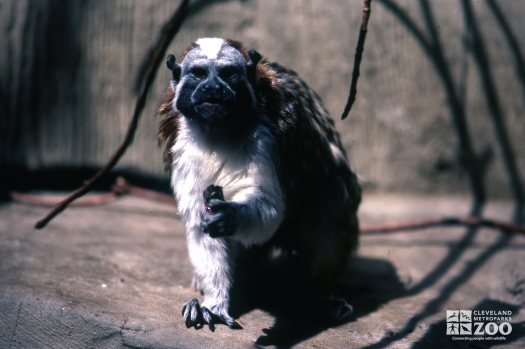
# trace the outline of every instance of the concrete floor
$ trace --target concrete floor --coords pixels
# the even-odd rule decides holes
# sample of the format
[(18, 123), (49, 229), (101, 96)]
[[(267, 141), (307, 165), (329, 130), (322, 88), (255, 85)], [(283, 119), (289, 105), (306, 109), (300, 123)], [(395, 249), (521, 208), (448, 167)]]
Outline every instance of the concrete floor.
[[(232, 330), (220, 325), (215, 331), (186, 329), (180, 315), (182, 304), (199, 295), (190, 288), (191, 267), (187, 258), (183, 225), (176, 215), (174, 207), (131, 197), (124, 197), (110, 204), (87, 208), (75, 207), (68, 209), (42, 231), (33, 230), (33, 224), (47, 212), (46, 208), (10, 203), (0, 206), (0, 348), (248, 348), (252, 347), (299, 348), (427, 348), (486, 347), (525, 348), (525, 236), (510, 236), (491, 229), (440, 228), (421, 231), (362, 236), (360, 249), (344, 276), (342, 283), (345, 296), (355, 307), (355, 320), (333, 328), (313, 323), (305, 310), (295, 317), (274, 307), (245, 308), (238, 318), (244, 330)], [(397, 195), (367, 195), (360, 211), (362, 225), (447, 215), (464, 215), (468, 209), (468, 199), (453, 197), (424, 197)], [(455, 341), (445, 334), (446, 309), (475, 309), (512, 310), (513, 332), (503, 341)], [(510, 202), (496, 202), (487, 206), (485, 213), (488, 217), (507, 220), (511, 212)], [(301, 298), (293, 286), (284, 284), (282, 290), (272, 289), (292, 304)], [(299, 304), (299, 308), (308, 309), (308, 304)]]

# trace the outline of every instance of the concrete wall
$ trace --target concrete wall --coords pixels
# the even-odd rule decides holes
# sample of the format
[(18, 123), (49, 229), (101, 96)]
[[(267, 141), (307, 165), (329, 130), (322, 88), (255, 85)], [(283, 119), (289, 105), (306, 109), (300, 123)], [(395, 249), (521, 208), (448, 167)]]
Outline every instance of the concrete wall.
[[(0, 165), (19, 165), (34, 169), (60, 165), (77, 166), (101, 166), (121, 143), (132, 114), (136, 96), (132, 88), (141, 59), (157, 36), (161, 26), (180, 2), (169, 0), (115, 0), (93, 1), (41, 0), (11, 0), (0, 3)], [(356, 102), (349, 118), (338, 124), (353, 165), (370, 190), (425, 192), (468, 192), (467, 178), (458, 161), (457, 140), (448, 107), (447, 96), (435, 68), (414, 37), (382, 1), (375, 0), (373, 6)], [(240, 40), (270, 58), (294, 69), (322, 96), (328, 109), (338, 119), (346, 100), (361, 14), (361, 1), (283, 0), (205, 1), (192, 1), (189, 16), (169, 50), (178, 56), (193, 39), (204, 36), (223, 36)], [(486, 180), (493, 195), (508, 196), (510, 192), (479, 77), (471, 52), (464, 44), (468, 39), (460, 1), (444, 0), (431, 3), (449, 67), (457, 90), (464, 102), (476, 152), (490, 147), (494, 155)], [(525, 92), (505, 36), (485, 1), (472, 3), (489, 53), (491, 74), (495, 79), (505, 121), (521, 173), (525, 174)], [(119, 166), (132, 166), (151, 174), (163, 174), (163, 166), (156, 139), (156, 123), (153, 116), (162, 99), (170, 72), (162, 66), (149, 99), (135, 141)], [(524, 29), (525, 5), (522, 1), (497, 1), (521, 46), (525, 47)], [(395, 1), (428, 37), (418, 0)]]

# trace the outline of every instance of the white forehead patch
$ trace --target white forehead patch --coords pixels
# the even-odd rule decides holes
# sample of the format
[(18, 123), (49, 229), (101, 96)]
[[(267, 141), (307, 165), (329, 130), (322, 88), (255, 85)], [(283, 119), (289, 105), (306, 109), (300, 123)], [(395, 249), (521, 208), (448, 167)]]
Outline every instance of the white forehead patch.
[(221, 48), (225, 42), (225, 40), (221, 38), (201, 38), (196, 41), (196, 44), (198, 44), (202, 53), (209, 59), (217, 59), (218, 53), (219, 53)]

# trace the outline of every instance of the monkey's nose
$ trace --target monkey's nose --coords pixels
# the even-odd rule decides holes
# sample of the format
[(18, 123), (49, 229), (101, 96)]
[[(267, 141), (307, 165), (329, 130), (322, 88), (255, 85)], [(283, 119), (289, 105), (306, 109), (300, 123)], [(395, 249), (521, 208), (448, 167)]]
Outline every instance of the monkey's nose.
[(203, 90), (207, 92), (220, 93), (222, 93), (222, 87), (217, 83), (208, 83), (203, 86)]

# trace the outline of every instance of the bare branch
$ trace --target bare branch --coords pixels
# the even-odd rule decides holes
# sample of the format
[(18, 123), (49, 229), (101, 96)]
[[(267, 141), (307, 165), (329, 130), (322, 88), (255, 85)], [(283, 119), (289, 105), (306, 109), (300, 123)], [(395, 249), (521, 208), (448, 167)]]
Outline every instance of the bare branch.
[(144, 108), (147, 96), (166, 51), (169, 44), (178, 31), (184, 19), (185, 11), (190, 0), (182, 0), (182, 1), (172, 16), (162, 29), (160, 38), (156, 44), (156, 48), (151, 55), (151, 59), (149, 69), (147, 69), (147, 78), (142, 93), (137, 99), (133, 116), (126, 135), (124, 141), (104, 167), (50, 211), (46, 216), (35, 224), (35, 229), (42, 229), (56, 216), (64, 210), (71, 203), (91, 190), (95, 183), (112, 169), (117, 163), (133, 141), (140, 117)]
[(513, 232), (523, 234), (525, 234), (525, 226), (490, 219), (475, 217), (442, 217), (444, 218), (431, 219), (399, 223), (395, 223), (363, 226), (360, 232), (367, 234), (378, 234), (405, 231), (417, 230), (447, 226), (458, 226), (481, 227), (487, 227), (501, 230), (505, 232)]
[[(114, 201), (118, 198), (125, 195), (129, 195), (157, 202), (160, 202), (172, 205), (176, 205), (176, 200), (172, 195), (132, 185), (126, 181), (123, 177), (118, 177), (110, 192), (99, 193), (93, 194), (79, 198), (70, 204), (72, 206), (95, 206), (109, 203)], [(58, 205), (68, 197), (63, 195), (30, 194), (11, 191), (9, 196), (13, 201), (27, 205), (36, 206), (52, 207)]]
[(353, 70), (349, 96), (345, 107), (341, 117), (344, 120), (348, 115), (356, 98), (357, 90), (357, 83), (360, 73), (360, 65), (362, 58), (367, 31), (368, 22), (371, 12), (371, 0), (364, 0), (363, 4), (362, 15), (362, 23), (360, 29), (358, 40), (355, 53)]
[[(9, 192), (9, 196), (13, 201), (27, 205), (34, 206), (52, 207), (57, 205), (64, 201), (66, 197), (62, 195), (29, 194), (12, 191)], [(97, 194), (94, 194), (82, 197), (71, 203), (71, 206), (95, 206), (112, 202), (117, 199), (117, 195), (114, 191)]]

